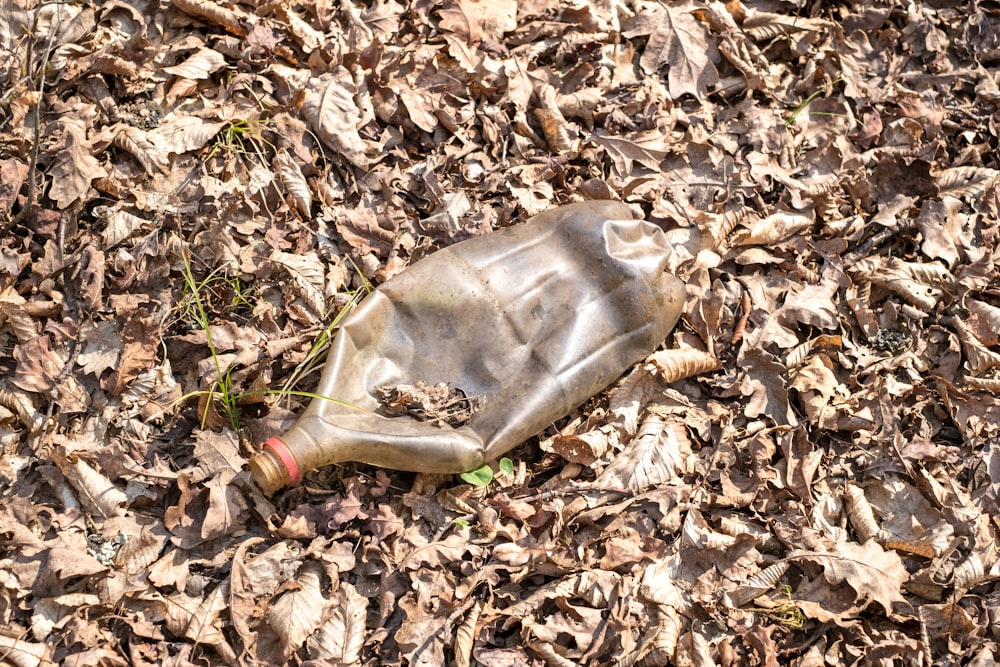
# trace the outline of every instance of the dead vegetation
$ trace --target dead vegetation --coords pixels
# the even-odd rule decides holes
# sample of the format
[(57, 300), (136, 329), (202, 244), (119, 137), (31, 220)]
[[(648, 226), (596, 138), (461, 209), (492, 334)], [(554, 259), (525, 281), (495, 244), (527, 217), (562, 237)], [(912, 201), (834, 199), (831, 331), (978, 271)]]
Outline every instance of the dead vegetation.
[[(0, 33), (0, 664), (17, 666), (242, 664), (391, 665), (989, 665), (997, 654), (1000, 338), (998, 130), (1000, 15), (994, 3), (580, 0), (261, 3), (197, 0), (71, 3), (3, 0)], [(686, 316), (664, 347), (607, 392), (520, 449), (488, 485), (346, 465), (324, 469), (269, 501), (251, 487), (244, 467), (256, 444), (288, 424), (314, 384), (335, 313), (426, 253), (573, 198), (620, 198), (666, 230), (675, 247), (672, 268), (689, 285)]]

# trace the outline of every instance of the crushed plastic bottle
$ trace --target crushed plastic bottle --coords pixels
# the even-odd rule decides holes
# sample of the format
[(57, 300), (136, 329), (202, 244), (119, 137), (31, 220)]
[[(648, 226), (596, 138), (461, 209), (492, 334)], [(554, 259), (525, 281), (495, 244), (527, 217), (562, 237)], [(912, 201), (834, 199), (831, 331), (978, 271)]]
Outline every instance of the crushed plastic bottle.
[(633, 219), (629, 207), (614, 201), (589, 201), (549, 209), (522, 223), (446, 247), (414, 264), (376, 289), (346, 318), (332, 344), (316, 397), (287, 433), (268, 440), (250, 462), (252, 476), (266, 494), (300, 481), (304, 472), (332, 463), (352, 461), (408, 471), (454, 473), (475, 470), (536, 434), (602, 390), (663, 342), (680, 317), (684, 296), (684, 283), (665, 271), (669, 248), (664, 232), (649, 222)]

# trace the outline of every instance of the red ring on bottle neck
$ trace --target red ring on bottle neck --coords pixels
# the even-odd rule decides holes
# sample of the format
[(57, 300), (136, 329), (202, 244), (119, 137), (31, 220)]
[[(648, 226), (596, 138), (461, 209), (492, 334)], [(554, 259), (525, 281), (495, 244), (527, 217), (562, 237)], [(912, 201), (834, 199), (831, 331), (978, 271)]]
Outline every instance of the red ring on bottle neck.
[(302, 473), (295, 459), (284, 443), (278, 437), (272, 437), (263, 443), (263, 447), (269, 448), (282, 462), (289, 474), (290, 480), (290, 484), (296, 484), (300, 482), (302, 478)]

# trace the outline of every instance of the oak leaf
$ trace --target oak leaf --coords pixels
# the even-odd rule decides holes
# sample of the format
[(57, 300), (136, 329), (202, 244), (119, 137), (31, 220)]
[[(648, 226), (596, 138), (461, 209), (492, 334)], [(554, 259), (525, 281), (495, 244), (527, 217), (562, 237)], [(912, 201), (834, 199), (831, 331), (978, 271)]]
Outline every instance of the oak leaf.
[(877, 602), (889, 616), (893, 614), (894, 604), (907, 602), (901, 593), (910, 576), (897, 553), (886, 550), (876, 542), (869, 541), (863, 544), (852, 542), (838, 542), (830, 552), (793, 551), (787, 558), (812, 562), (823, 568), (825, 578), (831, 585), (845, 584), (855, 591), (857, 601), (863, 610), (870, 602)]

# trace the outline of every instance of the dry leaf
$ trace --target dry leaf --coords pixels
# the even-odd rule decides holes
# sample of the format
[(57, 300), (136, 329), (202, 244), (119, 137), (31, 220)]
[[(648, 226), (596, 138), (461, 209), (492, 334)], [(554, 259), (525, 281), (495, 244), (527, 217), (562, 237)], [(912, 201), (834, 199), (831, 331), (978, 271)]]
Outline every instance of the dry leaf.
[(709, 353), (693, 348), (683, 348), (679, 349), (667, 349), (653, 353), (646, 359), (646, 363), (661, 377), (664, 382), (673, 383), (693, 376), (711, 372), (721, 368), (721, 362)]
[(47, 170), (47, 174), (51, 181), (48, 195), (60, 209), (65, 209), (88, 193), (93, 180), (106, 177), (107, 173), (93, 154), (93, 146), (87, 135), (87, 129), (82, 119), (65, 116), (60, 119), (62, 135), (60, 144), (50, 149), (54, 157)]
[(72, 454), (63, 458), (56, 459), (65, 477), (76, 490), (79, 498), (85, 507), (99, 517), (105, 518), (125, 515), (130, 503), (127, 495), (96, 469), (85, 461)]
[(175, 114), (170, 114), (155, 128), (146, 132), (145, 136), (148, 141), (159, 149), (162, 154), (166, 155), (173, 154), (180, 155), (203, 148), (221, 132), (227, 123), (220, 121), (212, 121), (195, 116)]
[(310, 217), (311, 211), (312, 193), (302, 172), (287, 151), (282, 150), (277, 152), (273, 161), (273, 167), (278, 174), (282, 184), (295, 205), (295, 207), (302, 216), (306, 218)]
[(640, 65), (647, 74), (657, 74), (664, 64), (669, 64), (668, 77), (670, 98), (677, 100), (687, 93), (702, 100), (719, 80), (714, 62), (718, 61), (719, 55), (714, 43), (708, 40), (705, 28), (685, 9), (676, 5), (655, 5), (637, 16), (628, 30), (622, 33), (627, 37), (649, 33), (649, 39), (640, 59)]
[(665, 419), (655, 414), (650, 414), (641, 425), (635, 438), (626, 444), (623, 450), (599, 476), (596, 483), (607, 487), (622, 488), (636, 492), (665, 484), (676, 483), (684, 472), (685, 461), (691, 454), (691, 444), (684, 422)]
[[(322, 581), (322, 567), (315, 561), (310, 560), (303, 564), (295, 580), (297, 587), (284, 593), (271, 604), (266, 616), (267, 623), (276, 632), (282, 643), (283, 652), (286, 656), (299, 649), (312, 634), (321, 626), (329, 602), (323, 594)], [(354, 620), (354, 613), (352, 609), (350, 619)], [(344, 620), (346, 629), (347, 616)]]
[(34, 320), (25, 310), (26, 300), (13, 287), (7, 286), (0, 294), (0, 325), (8, 325), (14, 333), (18, 340), (23, 343), (38, 336), (38, 329)]
[(27, 641), (21, 637), (12, 637), (0, 632), (0, 654), (14, 667), (46, 667), (55, 664), (48, 659), (52, 653), (53, 645), (48, 642), (35, 643)]
[(309, 322), (317, 322), (326, 314), (325, 283), (325, 270), (323, 264), (315, 254), (305, 255), (296, 255), (276, 250), (271, 256), (271, 261), (280, 266), (287, 272), (291, 280), (285, 289), (291, 314), (299, 319)]
[(210, 75), (226, 66), (225, 57), (219, 52), (207, 47), (201, 47), (177, 65), (162, 68), (164, 71), (171, 75), (194, 80), (207, 79)]
[(168, 161), (166, 155), (161, 153), (157, 146), (149, 140), (145, 131), (125, 124), (121, 124), (115, 135), (112, 143), (119, 148), (126, 151), (138, 160), (147, 174), (151, 175), (166, 172)]
[(485, 39), (498, 40), (506, 33), (517, 28), (516, 20), (518, 7), (516, 0), (501, 0), (493, 2), (485, 2), (481, 0), (449, 0), (439, 12), (441, 18), (440, 29), (457, 34), (471, 45)]
[(811, 561), (822, 567), (827, 581), (832, 584), (846, 584), (851, 587), (857, 596), (858, 603), (863, 608), (873, 601), (878, 603), (887, 614), (892, 614), (894, 603), (907, 603), (902, 594), (903, 587), (910, 577), (897, 554), (884, 550), (877, 542), (869, 541), (862, 545), (851, 542), (842, 542), (835, 545), (829, 553), (794, 551), (789, 554), (790, 559)]
[(748, 228), (746, 232), (734, 234), (731, 240), (733, 245), (770, 245), (782, 242), (797, 234), (801, 233), (813, 224), (814, 216), (810, 214), (795, 213), (784, 211), (779, 211), (768, 216), (754, 221)]
[(471, 657), (478, 628), (478, 623), (483, 607), (482, 602), (476, 602), (469, 611), (466, 617), (456, 632), (454, 650), (456, 667), (471, 667), (472, 662)]
[(351, 665), (360, 664), (361, 652), (365, 639), (368, 600), (357, 592), (354, 586), (342, 581), (330, 600), (332, 615), (310, 636), (307, 644), (310, 657), (316, 660), (322, 660), (338, 665)]
[(332, 71), (310, 80), (302, 106), (303, 114), (320, 140), (355, 166), (362, 169), (366, 168), (369, 163), (366, 153), (367, 146), (358, 132), (364, 121), (362, 114), (354, 100), (354, 96), (358, 94), (358, 89), (350, 72), (342, 66), (338, 66)]
[(221, 630), (222, 620), (220, 615), (226, 608), (226, 584), (222, 583), (216, 587), (203, 598), (190, 596), (184, 593), (176, 593), (162, 598), (166, 612), (166, 626), (176, 635), (186, 637), (197, 643), (212, 646), (218, 651), (222, 660), (231, 664), (237, 659)]

